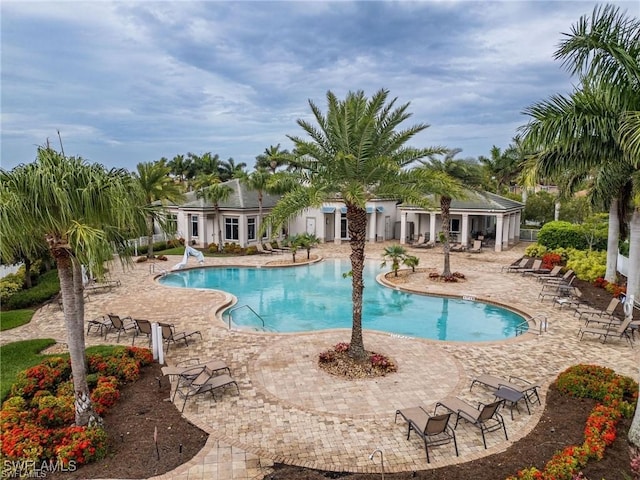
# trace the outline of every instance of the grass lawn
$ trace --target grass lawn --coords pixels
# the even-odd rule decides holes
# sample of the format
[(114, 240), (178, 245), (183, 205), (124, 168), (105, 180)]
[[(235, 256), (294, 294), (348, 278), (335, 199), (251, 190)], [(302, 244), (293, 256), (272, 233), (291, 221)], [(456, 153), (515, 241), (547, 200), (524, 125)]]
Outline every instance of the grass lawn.
[(30, 309), (21, 309), (19, 310), (12, 310), (8, 311), (0, 312), (0, 331), (8, 330), (29, 323), (35, 311)]

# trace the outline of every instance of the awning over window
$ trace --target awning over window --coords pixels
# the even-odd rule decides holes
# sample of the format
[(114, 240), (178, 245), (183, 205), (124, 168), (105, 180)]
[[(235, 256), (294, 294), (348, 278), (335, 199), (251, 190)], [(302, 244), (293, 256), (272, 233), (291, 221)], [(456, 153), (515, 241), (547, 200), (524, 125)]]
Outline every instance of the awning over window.
[(366, 207), (366, 213), (369, 214), (373, 213), (374, 212), (374, 208), (372, 207)]
[(382, 206), (378, 206), (377, 208), (376, 206), (376, 211), (380, 213), (384, 212), (384, 207)]
[(340, 210), (342, 214), (347, 213), (347, 207), (345, 206), (343, 208), (342, 206)]
[(323, 212), (321, 213), (331, 214), (329, 213), (334, 213), (336, 209), (335, 207), (322, 207), (321, 211)]

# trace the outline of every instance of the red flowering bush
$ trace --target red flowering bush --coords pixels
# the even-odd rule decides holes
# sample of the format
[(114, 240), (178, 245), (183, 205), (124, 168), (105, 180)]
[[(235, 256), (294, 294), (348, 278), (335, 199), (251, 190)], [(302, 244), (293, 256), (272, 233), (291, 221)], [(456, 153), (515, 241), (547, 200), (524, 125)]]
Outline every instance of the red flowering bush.
[(458, 271), (452, 273), (452, 276), (458, 279), (464, 279), (466, 278), (465, 275), (460, 272), (456, 272)]
[(319, 353), (319, 362), (322, 363), (330, 363), (334, 361), (335, 359), (335, 352), (333, 351), (328, 351), (324, 352)]
[(120, 396), (118, 388), (119, 383), (117, 378), (113, 376), (108, 377), (102, 377), (98, 379), (97, 385), (91, 393), (91, 399), (94, 405), (94, 408), (99, 415), (103, 415), (116, 403)]
[(554, 266), (563, 264), (563, 259), (561, 255), (556, 253), (550, 253), (552, 252), (543, 254), (542, 259), (542, 263), (541, 267), (544, 269), (552, 270)]
[(616, 425), (623, 415), (630, 417), (634, 413), (637, 400), (638, 385), (633, 379), (615, 374), (613, 370), (593, 365), (576, 365), (561, 373), (556, 381), (556, 385), (562, 393), (573, 396), (593, 398), (604, 403), (597, 405), (589, 415), (585, 428), (585, 438), (582, 446), (570, 446), (555, 454), (542, 472), (534, 467), (521, 471), (506, 480), (532, 480), (536, 479), (547, 480), (571, 480), (579, 474), (579, 470), (586, 465), (589, 460), (602, 460), (606, 447), (612, 444), (616, 437)]
[[(0, 455), (6, 460), (61, 461), (66, 465), (73, 461), (80, 465), (103, 457), (106, 452), (106, 433), (101, 428), (70, 427), (75, 418), (74, 402), (75, 393), (71, 377), (70, 363), (68, 359), (54, 357), (45, 359), (41, 363), (18, 374), (16, 383), (12, 386), (10, 396), (3, 404), (0, 413)], [(140, 366), (149, 365), (153, 360), (151, 353), (148, 349), (130, 347), (118, 349), (111, 355), (89, 355), (89, 385), (95, 385), (91, 392), (91, 398), (97, 413), (102, 416), (116, 403), (120, 395), (119, 384), (139, 378)]]
[(63, 435), (59, 443), (55, 448), (55, 453), (58, 459), (63, 465), (67, 466), (72, 459), (78, 464), (84, 464), (101, 459), (106, 455), (107, 435), (104, 429), (100, 428), (94, 428), (73, 426), (67, 428), (63, 431)]
[(348, 343), (343, 342), (336, 344), (334, 347), (334, 351), (339, 353), (348, 351), (350, 344)]

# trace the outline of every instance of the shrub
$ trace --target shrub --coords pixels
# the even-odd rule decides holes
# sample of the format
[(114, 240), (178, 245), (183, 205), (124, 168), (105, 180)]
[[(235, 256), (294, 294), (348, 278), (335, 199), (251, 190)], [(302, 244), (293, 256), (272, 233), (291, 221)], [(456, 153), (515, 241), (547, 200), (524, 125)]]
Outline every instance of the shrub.
[(567, 268), (572, 269), (581, 280), (591, 282), (595, 281), (598, 277), (603, 277), (606, 271), (606, 252), (594, 251), (584, 251), (573, 249), (567, 249), (569, 257), (567, 261)]
[(554, 221), (546, 224), (541, 228), (538, 234), (538, 243), (552, 250), (558, 248), (568, 248), (572, 247), (581, 250), (587, 250), (591, 247), (596, 250), (606, 250), (607, 246), (607, 236), (606, 231), (596, 230), (591, 229), (587, 231), (585, 226), (561, 221)]
[(525, 255), (533, 258), (542, 257), (543, 254), (546, 253), (547, 249), (545, 246), (538, 243), (528, 246), (525, 250)]
[(217, 253), (218, 251), (218, 244), (216, 243), (212, 243), (208, 245), (208, 249), (209, 253)]
[(148, 258), (145, 256), (140, 256), (136, 258), (135, 262), (138, 263), (143, 263), (148, 261)]
[(546, 253), (542, 256), (542, 268), (551, 270), (555, 265), (561, 265), (563, 261), (561, 255), (554, 253), (550, 252)]
[(10, 274), (0, 279), (0, 302), (5, 303), (12, 296), (23, 289), (23, 280), (15, 274)]
[(573, 480), (579, 471), (590, 460), (598, 460), (603, 458), (606, 446), (611, 445), (616, 437), (616, 425), (622, 415), (632, 417), (637, 401), (638, 385), (633, 379), (615, 374), (613, 370), (593, 365), (578, 365), (569, 368), (560, 374), (555, 383), (561, 392), (572, 396), (593, 398), (602, 402), (594, 408), (587, 419), (583, 444), (579, 446), (570, 446), (555, 454), (546, 465), (543, 472), (534, 467), (521, 471), (506, 480), (524, 479), (529, 480), (539, 479), (548, 480)]
[(74, 426), (65, 429), (63, 437), (59, 444), (55, 449), (55, 453), (59, 460), (66, 466), (72, 461), (78, 464), (84, 464), (101, 459), (106, 455), (107, 435), (105, 430), (97, 427), (95, 428)]
[(28, 307), (40, 305), (52, 298), (60, 292), (59, 279), (57, 274), (57, 270), (52, 270), (42, 275), (38, 280), (38, 284), (29, 289), (19, 291), (14, 294), (5, 302), (3, 301), (3, 306), (10, 310), (28, 308)]

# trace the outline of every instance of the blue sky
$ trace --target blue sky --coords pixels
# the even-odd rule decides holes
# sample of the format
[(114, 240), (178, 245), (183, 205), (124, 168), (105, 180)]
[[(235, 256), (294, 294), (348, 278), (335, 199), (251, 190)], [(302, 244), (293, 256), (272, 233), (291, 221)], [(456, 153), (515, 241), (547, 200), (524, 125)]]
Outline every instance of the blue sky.
[[(556, 94), (569, 92), (575, 79), (552, 56), (559, 42), (582, 15), (590, 14), (598, 2), (568, 1), (453, 1), (281, 2), (55, 1), (1, 1), (1, 166), (5, 169), (34, 160), (37, 146), (48, 141), (57, 148), (59, 129), (65, 152), (111, 167), (134, 169), (137, 163), (181, 154), (210, 152), (254, 167), (255, 157), (271, 145), (292, 148), (287, 135), (303, 135), (295, 120), (311, 118), (309, 99), (326, 112), (326, 94), (329, 89), (342, 99), (348, 91), (363, 90), (369, 95), (384, 87), (401, 103), (410, 102), (411, 119), (406, 124), (425, 123), (431, 125), (411, 142), (417, 147), (438, 146), (463, 149), (458, 158), (488, 156), (493, 145), (505, 148), (528, 118), (521, 113), (527, 106)], [(612, 1), (632, 17), (640, 14), (638, 1)]]

